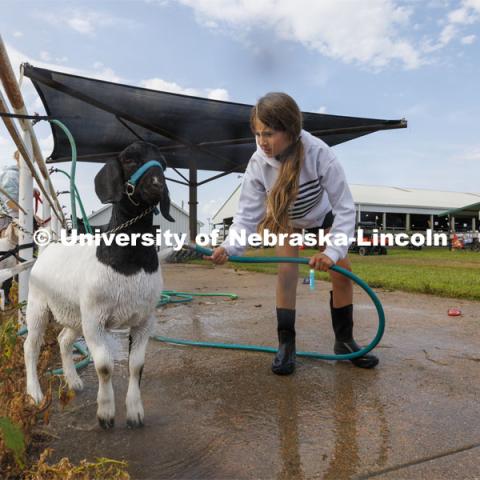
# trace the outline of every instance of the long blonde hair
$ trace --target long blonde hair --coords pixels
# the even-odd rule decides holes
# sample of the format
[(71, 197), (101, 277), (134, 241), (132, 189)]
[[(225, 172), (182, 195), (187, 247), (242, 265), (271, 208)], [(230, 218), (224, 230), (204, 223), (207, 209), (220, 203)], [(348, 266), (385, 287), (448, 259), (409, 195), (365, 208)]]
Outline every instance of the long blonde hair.
[(302, 126), (302, 114), (294, 99), (285, 93), (277, 92), (270, 92), (258, 100), (257, 104), (252, 109), (250, 119), (252, 132), (256, 134), (256, 123), (257, 119), (273, 130), (286, 132), (290, 138), (291, 144), (285, 151), (280, 154), (282, 164), (276, 182), (267, 196), (265, 216), (258, 226), (258, 232), (263, 233), (264, 228), (273, 233), (291, 233), (292, 229), (289, 222), (289, 207), (297, 195), (298, 191), (299, 177), (304, 155), (304, 149), (300, 137)]

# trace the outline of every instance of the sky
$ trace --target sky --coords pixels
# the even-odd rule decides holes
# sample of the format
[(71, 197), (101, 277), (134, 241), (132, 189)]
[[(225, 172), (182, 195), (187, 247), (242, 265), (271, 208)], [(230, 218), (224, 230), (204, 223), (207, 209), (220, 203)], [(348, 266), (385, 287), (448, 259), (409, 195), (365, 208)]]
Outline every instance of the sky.
[[(379, 185), (480, 193), (480, 0), (236, 0), (128, 0), (106, 1), (0, 0), (0, 31), (16, 75), (22, 62), (59, 71), (166, 91), (251, 104), (268, 91), (285, 91), (295, 99), (303, 111), (352, 116), (408, 120), (408, 128), (374, 133), (334, 148), (351, 184)], [(241, 175), (232, 174), (199, 188), (199, 217), (206, 224), (241, 181)], [(94, 193), (93, 179), (101, 164), (82, 163), (77, 168), (77, 184), (88, 213), (102, 206)], [(14, 145), (2, 123), (0, 127), (0, 166), (12, 163)], [(29, 79), (22, 80), (22, 90), (29, 112), (45, 113)], [(41, 122), (34, 128), (46, 157), (52, 152), (52, 136), (48, 125)], [(188, 209), (188, 188), (169, 182), (171, 200)], [(68, 184), (56, 173), (51, 179), (59, 191), (68, 190)], [(199, 180), (212, 176), (212, 172), (199, 172)], [(68, 195), (62, 194), (59, 200), (68, 207)]]

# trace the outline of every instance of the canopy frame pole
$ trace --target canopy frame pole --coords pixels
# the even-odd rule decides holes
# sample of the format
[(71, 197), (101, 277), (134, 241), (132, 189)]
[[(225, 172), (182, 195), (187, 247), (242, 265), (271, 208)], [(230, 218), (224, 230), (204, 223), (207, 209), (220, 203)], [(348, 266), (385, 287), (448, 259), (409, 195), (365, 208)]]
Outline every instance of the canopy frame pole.
[(172, 168), (179, 176), (185, 180), (185, 182), (188, 182), (189, 181), (177, 168), (173, 167)]
[[(41, 226), (45, 229), (51, 234), (52, 233), (51, 210), (50, 204), (46, 201), (43, 201), (42, 206), (42, 217), (44, 222), (46, 222)], [(45, 188), (47, 185), (47, 180), (44, 180)], [(50, 221), (47, 220), (50, 218)]]
[(165, 179), (182, 185), (188, 186), (191, 184), (187, 181), (188, 182), (183, 182), (179, 180), (168, 177), (165, 176)]
[[(33, 230), (33, 178), (26, 160), (21, 154), (19, 161), (19, 203), (23, 208), (19, 212), (19, 223), (20, 227), (18, 244), (21, 246), (32, 242), (33, 238), (32, 234)], [(30, 276), (30, 268), (19, 274), (19, 291), (18, 299), (20, 304), (27, 301), (28, 297), (28, 288)], [(28, 155), (32, 155), (32, 141), (29, 131), (23, 131), (24, 143)], [(33, 259), (33, 248), (27, 248), (22, 250), (22, 256), (26, 261)], [(19, 312), (19, 320), (21, 321), (22, 312)]]
[(197, 168), (193, 161), (191, 164), (189, 170), (189, 225), (190, 241), (195, 242), (197, 234), (197, 208), (198, 204), (197, 197)]
[(239, 173), (243, 173), (242, 172), (237, 170), (242, 168), (248, 164), (248, 161), (244, 163), (239, 165), (235, 168), (230, 170), (208, 178), (202, 181), (197, 183), (198, 186), (205, 184), (217, 179), (235, 172)]
[(121, 116), (117, 115), (116, 116), (117, 120), (126, 128), (135, 136), (141, 141), (145, 141), (138, 133), (127, 124)]
[[(392, 121), (388, 120), (383, 123), (379, 124), (364, 125), (345, 127), (341, 127), (334, 129), (313, 130), (308, 132), (315, 136), (354, 133), (371, 133), (382, 130), (389, 130), (394, 129), (407, 128), (407, 121), (404, 119)], [(207, 147), (211, 147), (235, 145), (254, 144), (255, 142), (254, 137), (244, 137), (246, 138), (231, 139), (215, 141), (201, 142), (195, 145), (201, 148)], [(173, 145), (160, 147), (163, 151), (178, 150), (189, 147), (182, 144), (177, 144)]]
[(397, 121), (385, 121), (384, 123), (380, 124), (363, 125), (357, 126), (343, 127), (332, 129), (314, 130), (309, 133), (316, 136), (337, 134), (354, 133), (363, 132), (368, 133), (383, 130), (398, 129), (403, 128), (407, 128), (407, 121), (404, 119)]

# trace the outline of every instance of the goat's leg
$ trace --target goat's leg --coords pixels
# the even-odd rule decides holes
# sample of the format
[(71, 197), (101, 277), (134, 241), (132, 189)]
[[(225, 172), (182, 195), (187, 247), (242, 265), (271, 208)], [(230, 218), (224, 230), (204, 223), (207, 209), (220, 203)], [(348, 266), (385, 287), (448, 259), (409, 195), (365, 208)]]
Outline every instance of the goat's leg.
[(77, 391), (83, 390), (83, 383), (77, 372), (73, 359), (73, 344), (79, 335), (79, 331), (69, 327), (65, 327), (60, 333), (58, 337), (62, 361), (63, 373), (69, 387)]
[(129, 382), (126, 400), (126, 415), (128, 427), (133, 428), (142, 427), (144, 423), (144, 412), (140, 390), (140, 385), (144, 364), (146, 347), (151, 333), (155, 317), (151, 317), (144, 325), (137, 327), (132, 327), (130, 331), (129, 343)]
[(37, 366), (40, 349), (43, 343), (44, 334), (50, 317), (50, 312), (45, 302), (31, 294), (28, 300), (26, 315), (26, 322), (28, 330), (28, 334), (24, 344), (24, 356), (26, 369), (27, 387), (27, 392), (32, 398), (36, 404), (40, 404), (44, 398), (38, 378)]
[(107, 429), (112, 428), (114, 424), (115, 409), (114, 394), (112, 382), (112, 377), (114, 365), (113, 357), (108, 347), (106, 332), (96, 319), (89, 317), (82, 322), (84, 336), (88, 347), (92, 356), (99, 382), (99, 387), (97, 397), (97, 418), (99, 423), (102, 428)]

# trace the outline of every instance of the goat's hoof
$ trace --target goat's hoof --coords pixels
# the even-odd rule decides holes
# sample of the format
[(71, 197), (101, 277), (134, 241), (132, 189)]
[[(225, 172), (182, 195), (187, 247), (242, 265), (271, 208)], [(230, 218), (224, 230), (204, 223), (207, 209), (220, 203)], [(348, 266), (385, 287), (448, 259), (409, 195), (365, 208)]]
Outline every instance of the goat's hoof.
[(143, 417), (142, 419), (139, 414), (138, 417), (135, 419), (127, 419), (127, 427), (132, 429), (136, 428), (140, 428), (144, 427)]
[(27, 392), (30, 397), (30, 402), (33, 404), (38, 406), (38, 405), (42, 404), (43, 400), (44, 400), (44, 396), (40, 390), (29, 390), (31, 391), (27, 391)]
[(97, 417), (99, 424), (102, 429), (106, 430), (110, 429), (114, 427), (114, 418), (103, 418)]

